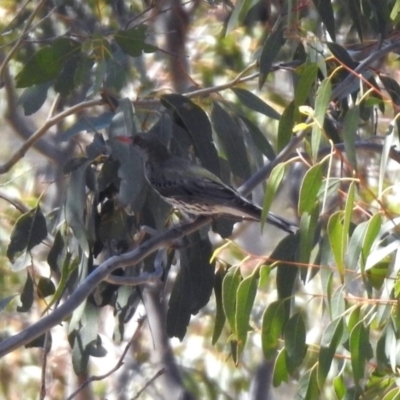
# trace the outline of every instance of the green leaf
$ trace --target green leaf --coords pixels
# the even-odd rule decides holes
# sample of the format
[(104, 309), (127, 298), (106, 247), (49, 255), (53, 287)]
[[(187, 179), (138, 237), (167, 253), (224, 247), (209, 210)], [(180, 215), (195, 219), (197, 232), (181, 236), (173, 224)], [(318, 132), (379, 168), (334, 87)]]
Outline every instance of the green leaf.
[[(300, 237), (298, 258), (298, 262), (306, 265), (310, 263), (312, 251), (316, 243), (316, 230), (318, 226), (319, 208), (315, 207), (311, 214), (304, 213), (301, 217), (299, 227), (300, 225)], [(313, 268), (310, 275), (306, 268), (302, 268), (301, 271), (303, 281), (305, 281), (306, 277), (310, 279), (318, 272), (319, 268)]]
[(315, 101), (314, 122), (311, 137), (311, 149), (313, 162), (316, 163), (318, 156), (320, 148), (321, 139), (324, 134), (324, 130), (323, 129), (325, 117), (327, 112), (327, 108), (329, 104), (331, 95), (331, 83), (329, 78), (325, 78), (322, 82), (320, 86), (317, 91)]
[(267, 38), (263, 46), (259, 62), (260, 64), (259, 88), (260, 90), (263, 86), (272, 67), (272, 65), (276, 57), (286, 41), (283, 34), (283, 25), (277, 29), (271, 32), (271, 34)]
[(346, 393), (346, 387), (342, 373), (333, 379), (333, 386), (336, 396), (338, 399), (339, 400), (343, 399)]
[(297, 313), (290, 318), (285, 327), (284, 337), (286, 353), (286, 362), (289, 373), (293, 373), (297, 367), (301, 365), (306, 354), (306, 329), (303, 317), (301, 313)]
[(145, 43), (147, 26), (143, 24), (136, 27), (126, 30), (120, 30), (114, 34), (114, 38), (122, 50), (124, 52), (129, 55), (133, 57), (138, 57), (142, 55), (142, 52), (147, 53), (151, 53), (156, 51), (158, 49), (155, 46)]
[(212, 123), (217, 134), (223, 150), (227, 158), (233, 174), (243, 179), (248, 178), (251, 173), (251, 171), (245, 145), (243, 139), (243, 133), (242, 133), (239, 125), (234, 120), (229, 113), (226, 112), (218, 103), (214, 102), (212, 113)]
[(331, 366), (332, 361), (337, 348), (340, 343), (341, 342), (344, 330), (344, 326), (343, 317), (339, 317), (331, 322), (325, 330), (322, 337), (321, 342), (321, 346), (319, 355), (318, 370), (318, 381), (321, 388), (324, 385)]
[(289, 235), (279, 242), (277, 246), (270, 256), (270, 260), (279, 260), (277, 263), (277, 273), (276, 282), (279, 299), (286, 300), (285, 304), (286, 310), (289, 315), (290, 307), (290, 300), (292, 296), (294, 287), (297, 280), (298, 271), (298, 267), (296, 267), (295, 262), (299, 244), (299, 235)]
[(392, 389), (386, 394), (385, 395), (382, 399), (383, 400), (400, 400), (400, 390), (399, 388), (395, 388), (393, 389)]
[(354, 327), (351, 331), (349, 343), (350, 347), (351, 358), (351, 362), (354, 381), (358, 384), (360, 380), (364, 378), (365, 374), (365, 365), (366, 361), (373, 357), (372, 350), (367, 329), (363, 326), (363, 321), (359, 321)]
[(295, 102), (291, 101), (285, 109), (280, 120), (278, 128), (277, 149), (278, 152), (282, 151), (284, 147), (288, 144), (291, 139), (293, 135), (293, 129), (295, 122), (295, 117), (296, 113)]
[(329, 240), (334, 257), (340, 277), (342, 282), (344, 281), (345, 265), (345, 259), (344, 259), (347, 249), (348, 232), (345, 229), (343, 220), (344, 216), (342, 211), (338, 211), (332, 215), (329, 219), (327, 228)]
[(278, 189), (280, 184), (283, 179), (285, 171), (285, 164), (277, 164), (275, 168), (273, 169), (267, 182), (263, 203), (262, 209), (261, 220), (261, 231), (262, 231), (269, 211)]
[(309, 213), (314, 209), (317, 199), (318, 194), (323, 182), (323, 170), (321, 164), (316, 164), (309, 169), (304, 176), (300, 189), (299, 202), (298, 208), (299, 216), (306, 212)]
[(194, 146), (195, 154), (200, 159), (202, 166), (208, 169), (219, 177), (220, 175), (220, 168), (218, 155), (215, 147), (213, 143), (212, 132), (212, 128), (207, 115), (203, 109), (186, 97), (178, 94), (170, 94), (161, 96), (161, 103), (168, 109), (173, 111), (173, 115), (180, 126), (184, 126), (189, 135)]
[(240, 267), (234, 266), (229, 269), (223, 280), (222, 289), (222, 295), (224, 311), (229, 324), (232, 331), (236, 337), (236, 300), (237, 292), (241, 279)]
[(216, 302), (216, 314), (215, 318), (214, 329), (212, 339), (212, 345), (215, 345), (219, 338), (222, 332), (225, 322), (226, 318), (224, 312), (223, 306), (222, 289), (222, 285), (223, 279), (225, 275), (225, 271), (220, 267), (215, 274), (214, 283), (214, 290)]
[(313, 367), (310, 374), (309, 375), (307, 385), (307, 389), (306, 393), (304, 397), (304, 400), (312, 400), (317, 399), (320, 393), (320, 388), (318, 383), (317, 374), (317, 368)]
[(241, 88), (232, 88), (232, 90), (243, 104), (249, 108), (255, 111), (265, 115), (273, 119), (280, 120), (281, 116), (278, 112), (258, 97), (249, 91)]
[(14, 262), (21, 252), (29, 251), (34, 247), (42, 242), (47, 236), (47, 230), (46, 221), (41, 211), (40, 206), (37, 207), (19, 217), (12, 231), (10, 243), (7, 249), (7, 256), (11, 262)]
[(282, 334), (282, 330), (286, 320), (284, 309), (284, 301), (276, 301), (271, 303), (265, 311), (262, 318), (262, 329), (261, 334), (262, 346), (264, 357), (268, 360), (273, 360), (277, 352), (279, 345), (279, 339)]
[(286, 350), (284, 347), (279, 353), (275, 360), (273, 376), (273, 380), (272, 378), (274, 388), (275, 387), (279, 387), (282, 382), (288, 382), (289, 378), (289, 374), (286, 361), (287, 359), (286, 354)]
[(15, 76), (17, 87), (20, 88), (27, 87), (46, 82), (56, 79), (60, 73), (62, 68), (71, 57), (75, 57), (80, 52), (81, 44), (74, 40), (63, 38), (55, 39), (51, 46), (43, 47), (37, 51), (29, 61), (25, 65), (21, 71)]
[(296, 122), (299, 118), (299, 112), (298, 108), (305, 103), (308, 98), (312, 95), (311, 87), (317, 81), (318, 65), (315, 63), (308, 64), (302, 65), (296, 69), (296, 74), (299, 76), (295, 91), (294, 101), (295, 115), (296, 113), (295, 120)]
[(247, 333), (249, 329), (249, 321), (257, 290), (259, 275), (258, 267), (252, 274), (241, 282), (238, 287), (236, 297), (236, 312), (235, 316), (236, 332), (239, 348), (238, 346), (238, 355), (240, 355), (244, 348), (247, 338)]

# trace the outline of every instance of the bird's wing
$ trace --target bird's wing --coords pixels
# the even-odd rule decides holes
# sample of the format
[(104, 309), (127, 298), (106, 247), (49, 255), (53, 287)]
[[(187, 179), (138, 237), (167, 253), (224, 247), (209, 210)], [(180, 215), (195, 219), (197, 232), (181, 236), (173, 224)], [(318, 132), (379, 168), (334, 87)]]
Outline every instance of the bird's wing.
[(173, 175), (169, 176), (167, 168), (164, 172), (162, 179), (150, 179), (150, 183), (162, 196), (174, 198), (178, 200), (182, 199), (187, 202), (199, 200), (210, 203), (229, 201), (240, 195), (231, 187), (223, 183), (220, 179), (210, 172), (200, 167), (193, 170), (192, 165), (181, 175), (177, 175), (175, 170)]

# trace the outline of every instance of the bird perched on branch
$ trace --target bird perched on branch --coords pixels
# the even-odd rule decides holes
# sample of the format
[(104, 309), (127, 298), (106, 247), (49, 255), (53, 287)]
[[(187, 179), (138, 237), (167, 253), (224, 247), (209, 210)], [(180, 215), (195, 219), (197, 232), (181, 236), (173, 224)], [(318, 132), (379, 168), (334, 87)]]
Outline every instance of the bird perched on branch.
[[(190, 214), (211, 216), (225, 214), (260, 221), (262, 209), (243, 197), (234, 189), (223, 182), (215, 175), (206, 169), (178, 156), (171, 154), (167, 148), (153, 133), (135, 135), (132, 140), (133, 145), (139, 149), (144, 162), (145, 177), (156, 192), (166, 201), (176, 208)], [(293, 235), (299, 227), (270, 212), (267, 217), (267, 222)]]

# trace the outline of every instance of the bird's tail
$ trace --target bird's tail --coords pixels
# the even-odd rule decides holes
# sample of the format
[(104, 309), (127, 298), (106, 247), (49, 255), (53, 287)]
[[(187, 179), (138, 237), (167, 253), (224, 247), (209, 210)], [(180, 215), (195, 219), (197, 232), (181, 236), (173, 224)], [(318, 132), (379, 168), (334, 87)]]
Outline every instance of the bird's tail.
[(283, 218), (276, 215), (270, 212), (269, 211), (267, 218), (267, 222), (273, 225), (278, 228), (283, 230), (288, 233), (293, 234), (294, 234), (298, 231), (299, 227), (295, 224), (288, 221)]

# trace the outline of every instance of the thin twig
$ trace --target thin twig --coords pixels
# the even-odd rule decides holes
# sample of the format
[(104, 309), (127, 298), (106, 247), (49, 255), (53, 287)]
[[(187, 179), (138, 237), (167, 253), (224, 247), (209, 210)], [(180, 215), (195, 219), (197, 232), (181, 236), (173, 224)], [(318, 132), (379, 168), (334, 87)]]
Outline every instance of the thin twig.
[(136, 395), (136, 396), (131, 399), (133, 400), (137, 400), (144, 391), (159, 377), (165, 373), (165, 368), (163, 368), (156, 372), (156, 373), (146, 384)]
[(81, 386), (72, 393), (66, 400), (71, 400), (80, 392), (89, 385), (92, 381), (99, 381), (104, 379), (111, 375), (116, 371), (123, 366), (126, 355), (130, 347), (134, 341), (138, 336), (140, 330), (143, 324), (147, 317), (143, 317), (138, 320), (138, 324), (137, 328), (132, 336), (132, 337), (125, 347), (116, 365), (110, 370), (106, 373), (102, 375), (94, 375), (90, 377), (84, 382), (83, 382)]
[(0, 166), (0, 174), (3, 174), (9, 171), (26, 153), (43, 135), (47, 132), (49, 128), (56, 124), (68, 116), (78, 112), (86, 108), (92, 107), (104, 104), (104, 100), (98, 99), (100, 100), (95, 100), (85, 101), (77, 104), (47, 120), (44, 124), (31, 135), (11, 157), (8, 161)]

